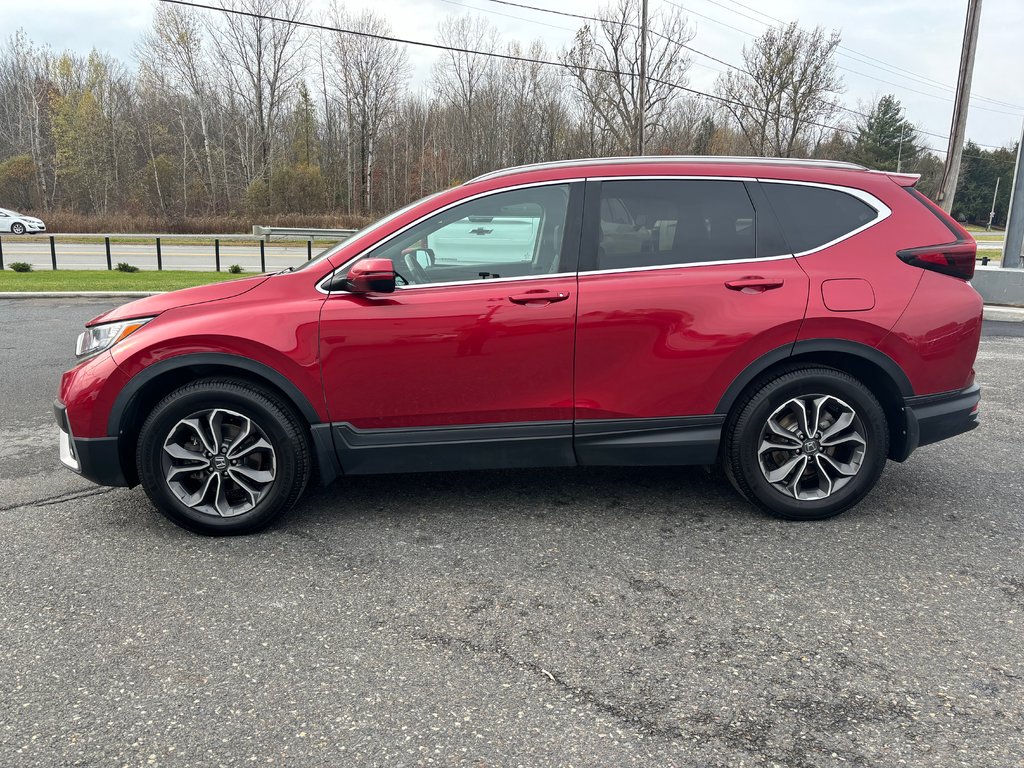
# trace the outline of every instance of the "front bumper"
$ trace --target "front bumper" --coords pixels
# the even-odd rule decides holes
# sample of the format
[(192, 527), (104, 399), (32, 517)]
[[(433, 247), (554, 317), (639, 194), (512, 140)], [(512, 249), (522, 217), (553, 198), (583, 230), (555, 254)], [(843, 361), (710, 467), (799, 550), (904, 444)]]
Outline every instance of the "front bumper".
[(907, 398), (905, 408), (907, 421), (908, 455), (918, 447), (941, 441), (977, 428), (980, 423), (979, 405), (981, 397), (979, 385), (973, 384), (963, 390), (935, 395), (922, 396)]
[(59, 449), (61, 462), (68, 468), (89, 480), (100, 485), (125, 487), (129, 485), (122, 470), (120, 452), (117, 437), (75, 438), (71, 431), (65, 406), (58, 401), (53, 404), (58, 428)]

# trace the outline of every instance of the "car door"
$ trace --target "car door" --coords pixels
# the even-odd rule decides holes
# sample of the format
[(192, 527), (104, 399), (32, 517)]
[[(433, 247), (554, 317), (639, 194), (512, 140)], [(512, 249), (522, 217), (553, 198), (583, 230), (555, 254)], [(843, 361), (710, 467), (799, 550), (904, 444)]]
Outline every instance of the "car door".
[(582, 211), (583, 184), (548, 183), (485, 194), (443, 209), (392, 236), (365, 253), (364, 258), (390, 258), (400, 278), (394, 293), (357, 295), (340, 291), (331, 292), (321, 312), (320, 349), (325, 396), (339, 458), (345, 473), (386, 472), (572, 464), (573, 352), (576, 311), (576, 267)]
[[(627, 178), (588, 182), (580, 267), (575, 384), (575, 448), (581, 464), (669, 464), (714, 463), (724, 415), (717, 412), (722, 395), (747, 366), (762, 355), (785, 349), (795, 341), (807, 304), (808, 278), (786, 248), (757, 183), (736, 179)], [(622, 219), (624, 209), (633, 223), (629, 239), (620, 224), (603, 221), (608, 214)]]

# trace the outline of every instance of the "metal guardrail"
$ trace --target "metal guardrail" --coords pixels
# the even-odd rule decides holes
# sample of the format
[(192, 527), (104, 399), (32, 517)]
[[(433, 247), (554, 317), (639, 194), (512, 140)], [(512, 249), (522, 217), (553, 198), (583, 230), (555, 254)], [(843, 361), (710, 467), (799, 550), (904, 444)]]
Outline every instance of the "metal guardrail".
[(319, 229), (259, 226), (253, 225), (252, 232), (254, 236), (265, 237), (268, 241), (272, 236), (297, 237), (315, 239), (332, 239), (343, 240), (358, 231), (354, 229)]
[(111, 243), (112, 239), (153, 244), (157, 271), (164, 268), (162, 242), (181, 240), (206, 240), (212, 244), (214, 267), (217, 272), (221, 271), (221, 242), (258, 240), (260, 270), (266, 272), (266, 246), (272, 235), (305, 240), (307, 261), (313, 258), (313, 239), (337, 242), (345, 239), (358, 230), (350, 229), (320, 229), (253, 226), (253, 234), (189, 234), (83, 233), (79, 234), (65, 233), (58, 234), (44, 233), (7, 236), (6, 240), (0, 236), (0, 270), (5, 269), (4, 242), (18, 243), (48, 241), (51, 270), (58, 270), (58, 244), (61, 240), (78, 241), (84, 238), (103, 240), (106, 269), (113, 270), (118, 243)]

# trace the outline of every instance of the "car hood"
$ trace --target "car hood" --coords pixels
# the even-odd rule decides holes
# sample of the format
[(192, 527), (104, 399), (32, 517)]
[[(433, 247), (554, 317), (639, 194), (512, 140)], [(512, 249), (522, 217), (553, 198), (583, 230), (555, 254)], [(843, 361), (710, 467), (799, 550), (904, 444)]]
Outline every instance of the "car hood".
[(157, 316), (166, 310), (232, 298), (248, 292), (264, 282), (270, 275), (259, 275), (173, 291), (142, 298), (113, 309), (89, 321), (86, 325), (89, 326), (104, 322), (112, 322), (126, 319)]

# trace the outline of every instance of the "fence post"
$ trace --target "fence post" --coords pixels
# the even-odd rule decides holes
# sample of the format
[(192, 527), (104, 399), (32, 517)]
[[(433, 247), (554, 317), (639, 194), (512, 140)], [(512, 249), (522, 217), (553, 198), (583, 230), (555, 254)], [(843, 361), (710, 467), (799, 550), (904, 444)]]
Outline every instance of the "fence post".
[(55, 272), (57, 269), (57, 264), (55, 248), (55, 239), (54, 235), (50, 235), (49, 238), (50, 251), (51, 257), (52, 268)]
[[(260, 246), (260, 262), (261, 272), (266, 272), (265, 251), (265, 239), (261, 238), (259, 242)], [(0, 250), (0, 268), (2, 268), (2, 250)]]
[(2, 242), (2, 238), (0, 238), (0, 270), (4, 269), (3, 253)]
[(106, 261), (108, 271), (112, 269), (112, 265), (110, 244), (110, 240), (109, 236), (105, 236), (104, 239), (105, 243), (105, 247)]
[(219, 272), (221, 271), (220, 256), (220, 243), (219, 238), (215, 238), (215, 257), (216, 271)]
[(312, 238), (307, 239), (307, 261), (312, 260)]
[(162, 259), (161, 242), (161, 238), (157, 236), (156, 241), (156, 247), (157, 263), (158, 271), (162, 270)]

